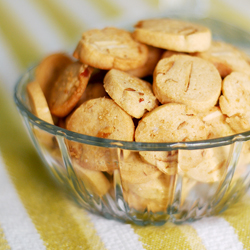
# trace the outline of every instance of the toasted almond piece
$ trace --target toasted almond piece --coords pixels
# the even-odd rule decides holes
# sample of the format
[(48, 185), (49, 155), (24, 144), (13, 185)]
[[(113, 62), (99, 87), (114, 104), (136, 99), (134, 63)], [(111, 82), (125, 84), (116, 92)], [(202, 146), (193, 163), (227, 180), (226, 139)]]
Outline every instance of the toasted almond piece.
[(244, 52), (230, 44), (220, 41), (213, 41), (210, 48), (206, 51), (194, 54), (197, 56), (207, 60), (213, 63), (216, 67), (220, 73), (223, 78), (230, 74), (231, 72), (236, 71), (242, 72), (247, 74), (250, 75), (250, 65), (248, 62), (248, 58), (246, 54)]
[(239, 72), (233, 72), (223, 79), (222, 86), (222, 95), (220, 96), (219, 103), (221, 109), (223, 113), (229, 117), (226, 120), (233, 129), (234, 131), (238, 133), (250, 130), (250, 76), (246, 74)]
[(108, 27), (101, 30), (95, 29), (84, 32), (81, 39), (76, 48), (73, 54), (74, 57), (84, 63), (96, 68), (109, 70), (113, 68), (123, 70), (130, 70), (144, 65), (147, 59), (148, 54), (148, 50), (147, 46), (136, 41), (132, 37), (130, 32), (120, 29), (112, 27)]
[(106, 91), (113, 100), (124, 110), (133, 117), (137, 118), (141, 118), (146, 112), (151, 110), (158, 106), (158, 101), (153, 93), (151, 84), (136, 77), (132, 76), (125, 72), (115, 69), (111, 69), (106, 75), (104, 79), (104, 87)]
[(49, 106), (52, 114), (59, 117), (64, 117), (70, 113), (77, 103), (81, 97), (87, 85), (89, 79), (93, 70), (93, 68), (75, 61), (74, 63), (68, 65), (61, 73), (54, 85), (51, 91), (49, 102)]
[(67, 55), (63, 53), (55, 53), (46, 57), (40, 62), (35, 71), (35, 78), (39, 83), (41, 87), (47, 101), (49, 100), (49, 97), (51, 89), (54, 83), (57, 79), (61, 72), (65, 67), (73, 62), (71, 58)]
[(162, 104), (172, 102), (185, 104), (197, 112), (204, 112), (212, 108), (217, 102), (221, 92), (221, 78), (219, 72), (212, 63), (200, 58), (187, 55), (174, 55), (168, 58), (161, 59), (157, 65), (154, 72), (153, 89), (155, 95)]
[(120, 161), (120, 169), (121, 177), (122, 181), (126, 181), (132, 183), (144, 183), (148, 181), (156, 178), (162, 174), (162, 172), (160, 171), (154, 166), (143, 161), (140, 156), (137, 152), (133, 152), (125, 159)]
[[(85, 102), (70, 115), (69, 119), (67, 119), (66, 127), (68, 130), (86, 135), (109, 139), (113, 139), (127, 141), (133, 141), (134, 135), (134, 124), (132, 118), (116, 104), (113, 100), (104, 97), (89, 100)], [(117, 148), (112, 148), (98, 147), (72, 141), (68, 141), (68, 145), (71, 156), (78, 162), (78, 164), (85, 168), (102, 171), (111, 171), (117, 168), (118, 157)]]
[(163, 18), (161, 19), (151, 19), (139, 21), (135, 26), (135, 31), (132, 33), (135, 39), (141, 42), (152, 46), (175, 51), (186, 52), (190, 52), (203, 51), (207, 50), (210, 46), (211, 42), (211, 31), (206, 27), (197, 24), (179, 20)]

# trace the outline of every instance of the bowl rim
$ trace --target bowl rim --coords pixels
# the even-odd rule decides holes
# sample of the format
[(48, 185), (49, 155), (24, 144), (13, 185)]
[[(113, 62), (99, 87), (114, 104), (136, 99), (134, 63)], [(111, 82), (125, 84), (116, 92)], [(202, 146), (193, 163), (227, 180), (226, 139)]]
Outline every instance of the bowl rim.
[[(82, 134), (74, 132), (46, 122), (35, 116), (29, 109), (25, 104), (25, 100), (23, 97), (26, 86), (30, 80), (31, 75), (33, 74), (37, 64), (30, 67), (20, 76), (15, 85), (14, 90), (14, 101), (22, 117), (26, 117), (30, 123), (31, 123), (42, 130), (51, 134), (55, 136), (60, 136), (68, 140), (95, 146), (111, 148), (117, 148), (129, 150), (140, 151), (169, 151), (183, 149), (181, 150), (186, 150), (203, 149), (224, 146), (232, 144), (236, 142), (242, 142), (250, 140), (250, 130), (245, 132), (239, 133), (233, 135), (211, 139), (195, 141), (177, 142), (142, 142), (128, 141), (109, 139), (101, 138)], [(250, 33), (249, 33), (234, 26), (230, 25), (218, 20), (209, 18), (208, 20), (212, 20), (221, 24), (221, 25), (225, 25), (225, 24), (235, 30), (238, 30), (248, 36), (249, 41), (250, 43)]]

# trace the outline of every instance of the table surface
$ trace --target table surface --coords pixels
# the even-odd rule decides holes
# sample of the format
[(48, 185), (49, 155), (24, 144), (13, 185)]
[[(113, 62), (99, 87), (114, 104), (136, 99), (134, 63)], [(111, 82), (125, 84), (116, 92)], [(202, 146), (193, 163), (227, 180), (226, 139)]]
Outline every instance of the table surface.
[(78, 207), (61, 192), (53, 183), (38, 158), (23, 126), (19, 115), (14, 105), (12, 96), (14, 84), (24, 69), (47, 54), (67, 48), (73, 48), (84, 30), (95, 27), (99, 28), (109, 25), (122, 25), (151, 16), (167, 15), (171, 12), (184, 13), (195, 11), (195, 15), (214, 17), (229, 22), (250, 32), (250, 0), (195, 1), (201, 6), (193, 6), (185, 0), (174, 1), (170, 0), (128, 0), (124, 1), (120, 0), (60, 0), (0, 0), (0, 250), (13, 249), (29, 250), (44, 249), (105, 249), (109, 250), (172, 249), (238, 249), (250, 249), (250, 199), (249, 194), (220, 215), (207, 218), (191, 223), (176, 225), (169, 223), (159, 227), (153, 226), (142, 227), (105, 219), (92, 214)]

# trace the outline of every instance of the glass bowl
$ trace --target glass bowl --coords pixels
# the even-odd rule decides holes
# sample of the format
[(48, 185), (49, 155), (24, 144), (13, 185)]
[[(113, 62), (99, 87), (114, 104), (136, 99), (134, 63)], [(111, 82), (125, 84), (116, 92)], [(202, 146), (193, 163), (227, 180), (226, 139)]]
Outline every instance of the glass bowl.
[[(196, 220), (204, 217), (218, 214), (245, 194), (250, 184), (250, 151), (249, 147), (250, 131), (217, 139), (189, 142), (159, 143), (140, 143), (105, 139), (79, 134), (45, 122), (31, 113), (26, 91), (26, 84), (33, 80), (35, 67), (26, 70), (16, 85), (14, 96), (15, 102), (34, 145), (45, 165), (54, 178), (81, 207), (110, 219), (115, 219), (127, 222), (133, 222), (139, 225), (153, 224), (159, 225), (169, 221), (176, 223)], [(250, 35), (245, 32), (227, 24), (212, 19), (204, 19), (197, 21), (211, 28), (214, 39), (221, 39), (237, 46), (249, 53), (250, 45)], [(168, 164), (171, 170), (167, 173), (158, 172), (155, 166), (138, 163), (138, 158), (142, 155), (167, 156), (168, 162), (156, 161), (155, 164)], [(71, 154), (69, 148), (72, 144), (81, 148), (83, 152), (80, 161)], [(205, 154), (209, 156), (207, 162), (200, 164), (200, 156)], [(179, 170), (186, 167), (192, 169), (185, 174)], [(217, 155), (221, 155), (219, 162), (215, 160)], [(104, 166), (102, 171), (98, 166)]]

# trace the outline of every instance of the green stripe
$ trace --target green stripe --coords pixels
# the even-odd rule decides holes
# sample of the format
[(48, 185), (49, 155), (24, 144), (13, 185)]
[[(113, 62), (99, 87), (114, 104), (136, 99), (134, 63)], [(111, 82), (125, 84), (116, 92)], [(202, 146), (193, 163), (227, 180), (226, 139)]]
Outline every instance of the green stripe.
[(5, 237), (3, 229), (1, 228), (1, 224), (0, 227), (0, 250), (9, 250), (11, 249), (10, 246), (9, 246), (7, 241)]
[(161, 7), (160, 6), (160, 1), (162, 0), (143, 0), (146, 2), (151, 6), (155, 8)]
[(16, 16), (4, 3), (4, 1), (0, 1), (0, 28), (1, 32), (15, 55), (19, 65), (23, 68), (30, 66), (31, 62), (37, 61), (41, 57), (40, 50), (32, 38), (32, 34), (29, 34), (25, 27)]
[(76, 39), (79, 38), (83, 31), (84, 30), (86, 29), (86, 25), (81, 21), (77, 19), (78, 18), (64, 6), (60, 2), (56, 2), (52, 0), (36, 0), (35, 2), (39, 7), (43, 9), (44, 13), (49, 16), (51, 22), (52, 22), (56, 25), (63, 35), (65, 39), (69, 44), (73, 42), (76, 42)]
[(136, 225), (132, 225), (132, 229), (133, 228), (135, 233), (139, 235), (139, 239), (142, 243), (144, 248), (147, 250), (169, 250), (176, 249), (181, 250), (183, 249), (188, 250), (192, 250), (187, 237), (186, 236), (180, 229), (178, 225), (175, 225), (171, 223), (167, 223), (162, 226), (149, 226), (141, 227)]
[(116, 1), (105, 0), (86, 0), (91, 4), (106, 18), (111, 19), (117, 17), (119, 17), (122, 13), (123, 12), (120, 6), (116, 5), (115, 2)]
[(0, 115), (1, 119), (0, 126), (0, 151), (7, 170), (22, 202), (47, 248), (48, 249), (91, 249), (86, 238), (75, 219), (67, 208), (67, 203), (64, 196), (49, 176), (42, 164), (32, 145), (28, 139), (27, 134), (22, 126), (17, 112), (10, 100), (9, 95), (6, 95), (0, 85)]
[(225, 2), (223, 2), (219, 0), (211, 0), (211, 5), (210, 12), (209, 16), (213, 18), (223, 20), (246, 30), (250, 32), (250, 18), (242, 13), (236, 10), (231, 6)]

